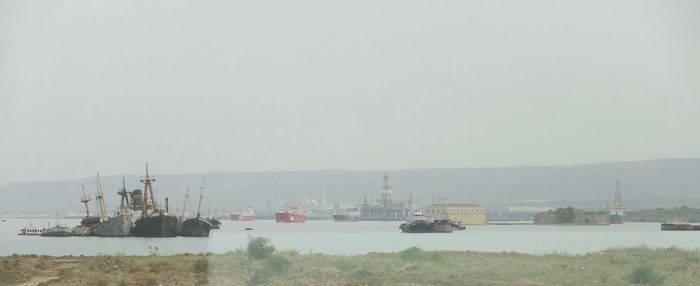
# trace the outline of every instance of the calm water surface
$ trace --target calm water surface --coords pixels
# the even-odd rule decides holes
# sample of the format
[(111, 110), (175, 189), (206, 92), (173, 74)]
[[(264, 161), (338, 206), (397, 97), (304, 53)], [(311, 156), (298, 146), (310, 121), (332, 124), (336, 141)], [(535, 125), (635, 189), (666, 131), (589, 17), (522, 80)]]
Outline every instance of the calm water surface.
[[(31, 223), (46, 225), (50, 220), (8, 219), (0, 224), (0, 256), (13, 254), (68, 255), (124, 254), (133, 255), (149, 255), (149, 246), (158, 248), (158, 254), (198, 253), (203, 252), (223, 253), (245, 247), (249, 236), (261, 236), (270, 238), (276, 247), (283, 250), (298, 250), (303, 253), (321, 253), (347, 255), (364, 254), (370, 252), (396, 252), (415, 245), (426, 250), (466, 250), (495, 252), (506, 251), (539, 254), (558, 252), (577, 254), (597, 251), (608, 248), (637, 246), (644, 245), (651, 247), (677, 247), (685, 249), (700, 249), (700, 232), (661, 232), (658, 223), (628, 223), (621, 225), (597, 226), (490, 225), (468, 226), (466, 230), (452, 233), (404, 234), (398, 228), (399, 222), (352, 222), (338, 223), (331, 221), (309, 221), (304, 224), (279, 224), (269, 220), (246, 222), (223, 221), (222, 229), (212, 231), (212, 236), (207, 238), (140, 238), (132, 237), (122, 238), (76, 237), (59, 238), (17, 235), (19, 229), (27, 226)], [(62, 220), (61, 224), (78, 225), (80, 220)], [(254, 227), (253, 231), (245, 231), (244, 227)]]

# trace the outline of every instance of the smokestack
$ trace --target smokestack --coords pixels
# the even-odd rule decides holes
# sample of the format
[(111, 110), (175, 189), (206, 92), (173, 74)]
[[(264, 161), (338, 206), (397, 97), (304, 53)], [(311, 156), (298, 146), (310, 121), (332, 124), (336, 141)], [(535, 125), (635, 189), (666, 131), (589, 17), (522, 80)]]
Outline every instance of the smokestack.
[(165, 210), (167, 214), (169, 211), (169, 200), (166, 196), (165, 201)]

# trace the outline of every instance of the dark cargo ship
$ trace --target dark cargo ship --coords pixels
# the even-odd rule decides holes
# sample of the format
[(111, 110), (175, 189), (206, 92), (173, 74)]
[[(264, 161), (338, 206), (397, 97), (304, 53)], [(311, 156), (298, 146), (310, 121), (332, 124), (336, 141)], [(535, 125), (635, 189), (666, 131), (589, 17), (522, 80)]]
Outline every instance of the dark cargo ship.
[(664, 231), (700, 231), (700, 225), (695, 225), (685, 222), (675, 222), (673, 223), (662, 223), (661, 226), (661, 230)]
[(423, 213), (418, 211), (414, 213), (414, 214), (410, 220), (400, 225), (399, 228), (402, 232), (407, 233), (453, 233), (453, 222), (448, 219), (429, 219), (423, 215)]
[[(196, 217), (187, 219), (185, 219), (182, 221), (178, 231), (178, 235), (185, 237), (209, 237), (210, 232), (213, 227), (212, 223), (208, 220), (200, 217), (200, 212), (203, 195), (204, 185), (200, 189), (200, 193)], [(189, 198), (186, 194), (186, 203)], [(183, 209), (183, 219), (184, 217), (184, 207)]]
[[(177, 234), (177, 229), (178, 221), (176, 217), (168, 212), (168, 203), (166, 197), (166, 209), (159, 209), (152, 186), (152, 183), (156, 180), (149, 177), (148, 166), (146, 166), (146, 178), (140, 181), (144, 184), (144, 189), (141, 198), (140, 209), (141, 207), (141, 217), (135, 221), (134, 226), (131, 230), (131, 236), (142, 237), (175, 237)], [(149, 195), (151, 200), (151, 205), (148, 204), (148, 199)]]
[(195, 218), (191, 218), (187, 219), (182, 222), (182, 226), (180, 230), (179, 235), (185, 237), (209, 237), (212, 226), (210, 222), (202, 218), (197, 217)]

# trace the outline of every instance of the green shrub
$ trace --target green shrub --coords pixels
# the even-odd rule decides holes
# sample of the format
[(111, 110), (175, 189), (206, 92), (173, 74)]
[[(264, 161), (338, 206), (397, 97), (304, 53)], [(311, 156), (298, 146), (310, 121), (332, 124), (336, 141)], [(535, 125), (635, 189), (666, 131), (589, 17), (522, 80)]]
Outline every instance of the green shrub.
[(424, 252), (421, 248), (417, 247), (414, 246), (399, 252), (400, 256), (404, 262), (410, 261), (414, 261), (419, 260), (424, 256)]
[(269, 257), (265, 260), (265, 264), (269, 271), (270, 270), (272, 271), (271, 272), (276, 274), (280, 274), (284, 273), (287, 269), (290, 263), (287, 259), (281, 256), (275, 255)]
[(270, 273), (265, 269), (256, 269), (251, 277), (247, 282), (248, 285), (261, 285), (266, 283), (269, 281)]
[(204, 258), (205, 259), (200, 259), (195, 262), (193, 268), (194, 272), (201, 273), (203, 272), (207, 272), (209, 267), (209, 263), (208, 259)]
[(247, 255), (251, 258), (261, 260), (271, 256), (275, 251), (275, 247), (270, 244), (270, 239), (262, 237), (249, 237), (249, 242), (247, 246)]
[(662, 285), (665, 279), (665, 277), (656, 272), (651, 265), (643, 264), (634, 269), (633, 273), (630, 276), (630, 283), (635, 284), (647, 284), (655, 286), (658, 285)]

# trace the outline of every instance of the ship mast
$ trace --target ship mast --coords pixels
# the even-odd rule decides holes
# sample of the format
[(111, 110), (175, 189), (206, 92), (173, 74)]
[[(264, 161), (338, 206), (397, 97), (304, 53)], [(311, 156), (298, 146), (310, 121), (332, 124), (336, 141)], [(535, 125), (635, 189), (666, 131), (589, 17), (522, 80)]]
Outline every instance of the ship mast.
[(616, 190), (614, 202), (614, 207), (618, 207), (618, 208), (623, 206), (622, 201), (622, 190), (620, 181), (617, 178), (616, 183)]
[(140, 180), (144, 185), (142, 200), (142, 217), (146, 217), (148, 213), (148, 200), (149, 192), (151, 197), (153, 210), (157, 210), (157, 206), (151, 183), (155, 181), (155, 179), (150, 178), (148, 170), (148, 163), (146, 163), (146, 177), (142, 180)]
[(82, 193), (81, 202), (85, 204), (86, 213), (86, 217), (90, 217), (89, 208), (88, 202), (91, 200), (90, 195), (86, 194), (84, 184), (81, 184), (82, 188)]
[(200, 188), (200, 193), (198, 205), (197, 212), (197, 216), (195, 217), (199, 218), (200, 217), (200, 213), (201, 205), (203, 197), (203, 192), (205, 188), (204, 184), (205, 182), (205, 177), (203, 177), (202, 184)]
[(125, 186), (125, 179), (126, 178), (122, 177), (122, 188), (118, 193), (121, 197), (120, 209), (123, 210), (130, 208), (130, 203), (129, 199), (127, 195), (128, 194), (127, 190)]
[(99, 209), (100, 220), (104, 222), (107, 218), (107, 213), (104, 201), (104, 196), (101, 185), (101, 181), (100, 178), (99, 173), (97, 173), (96, 180), (97, 189), (97, 193), (96, 198), (98, 203)]
[(189, 201), (189, 195), (190, 189), (189, 185), (188, 185), (185, 196), (185, 201), (183, 207), (182, 215), (182, 219), (186, 218), (185, 217), (185, 213), (187, 208), (187, 205)]

